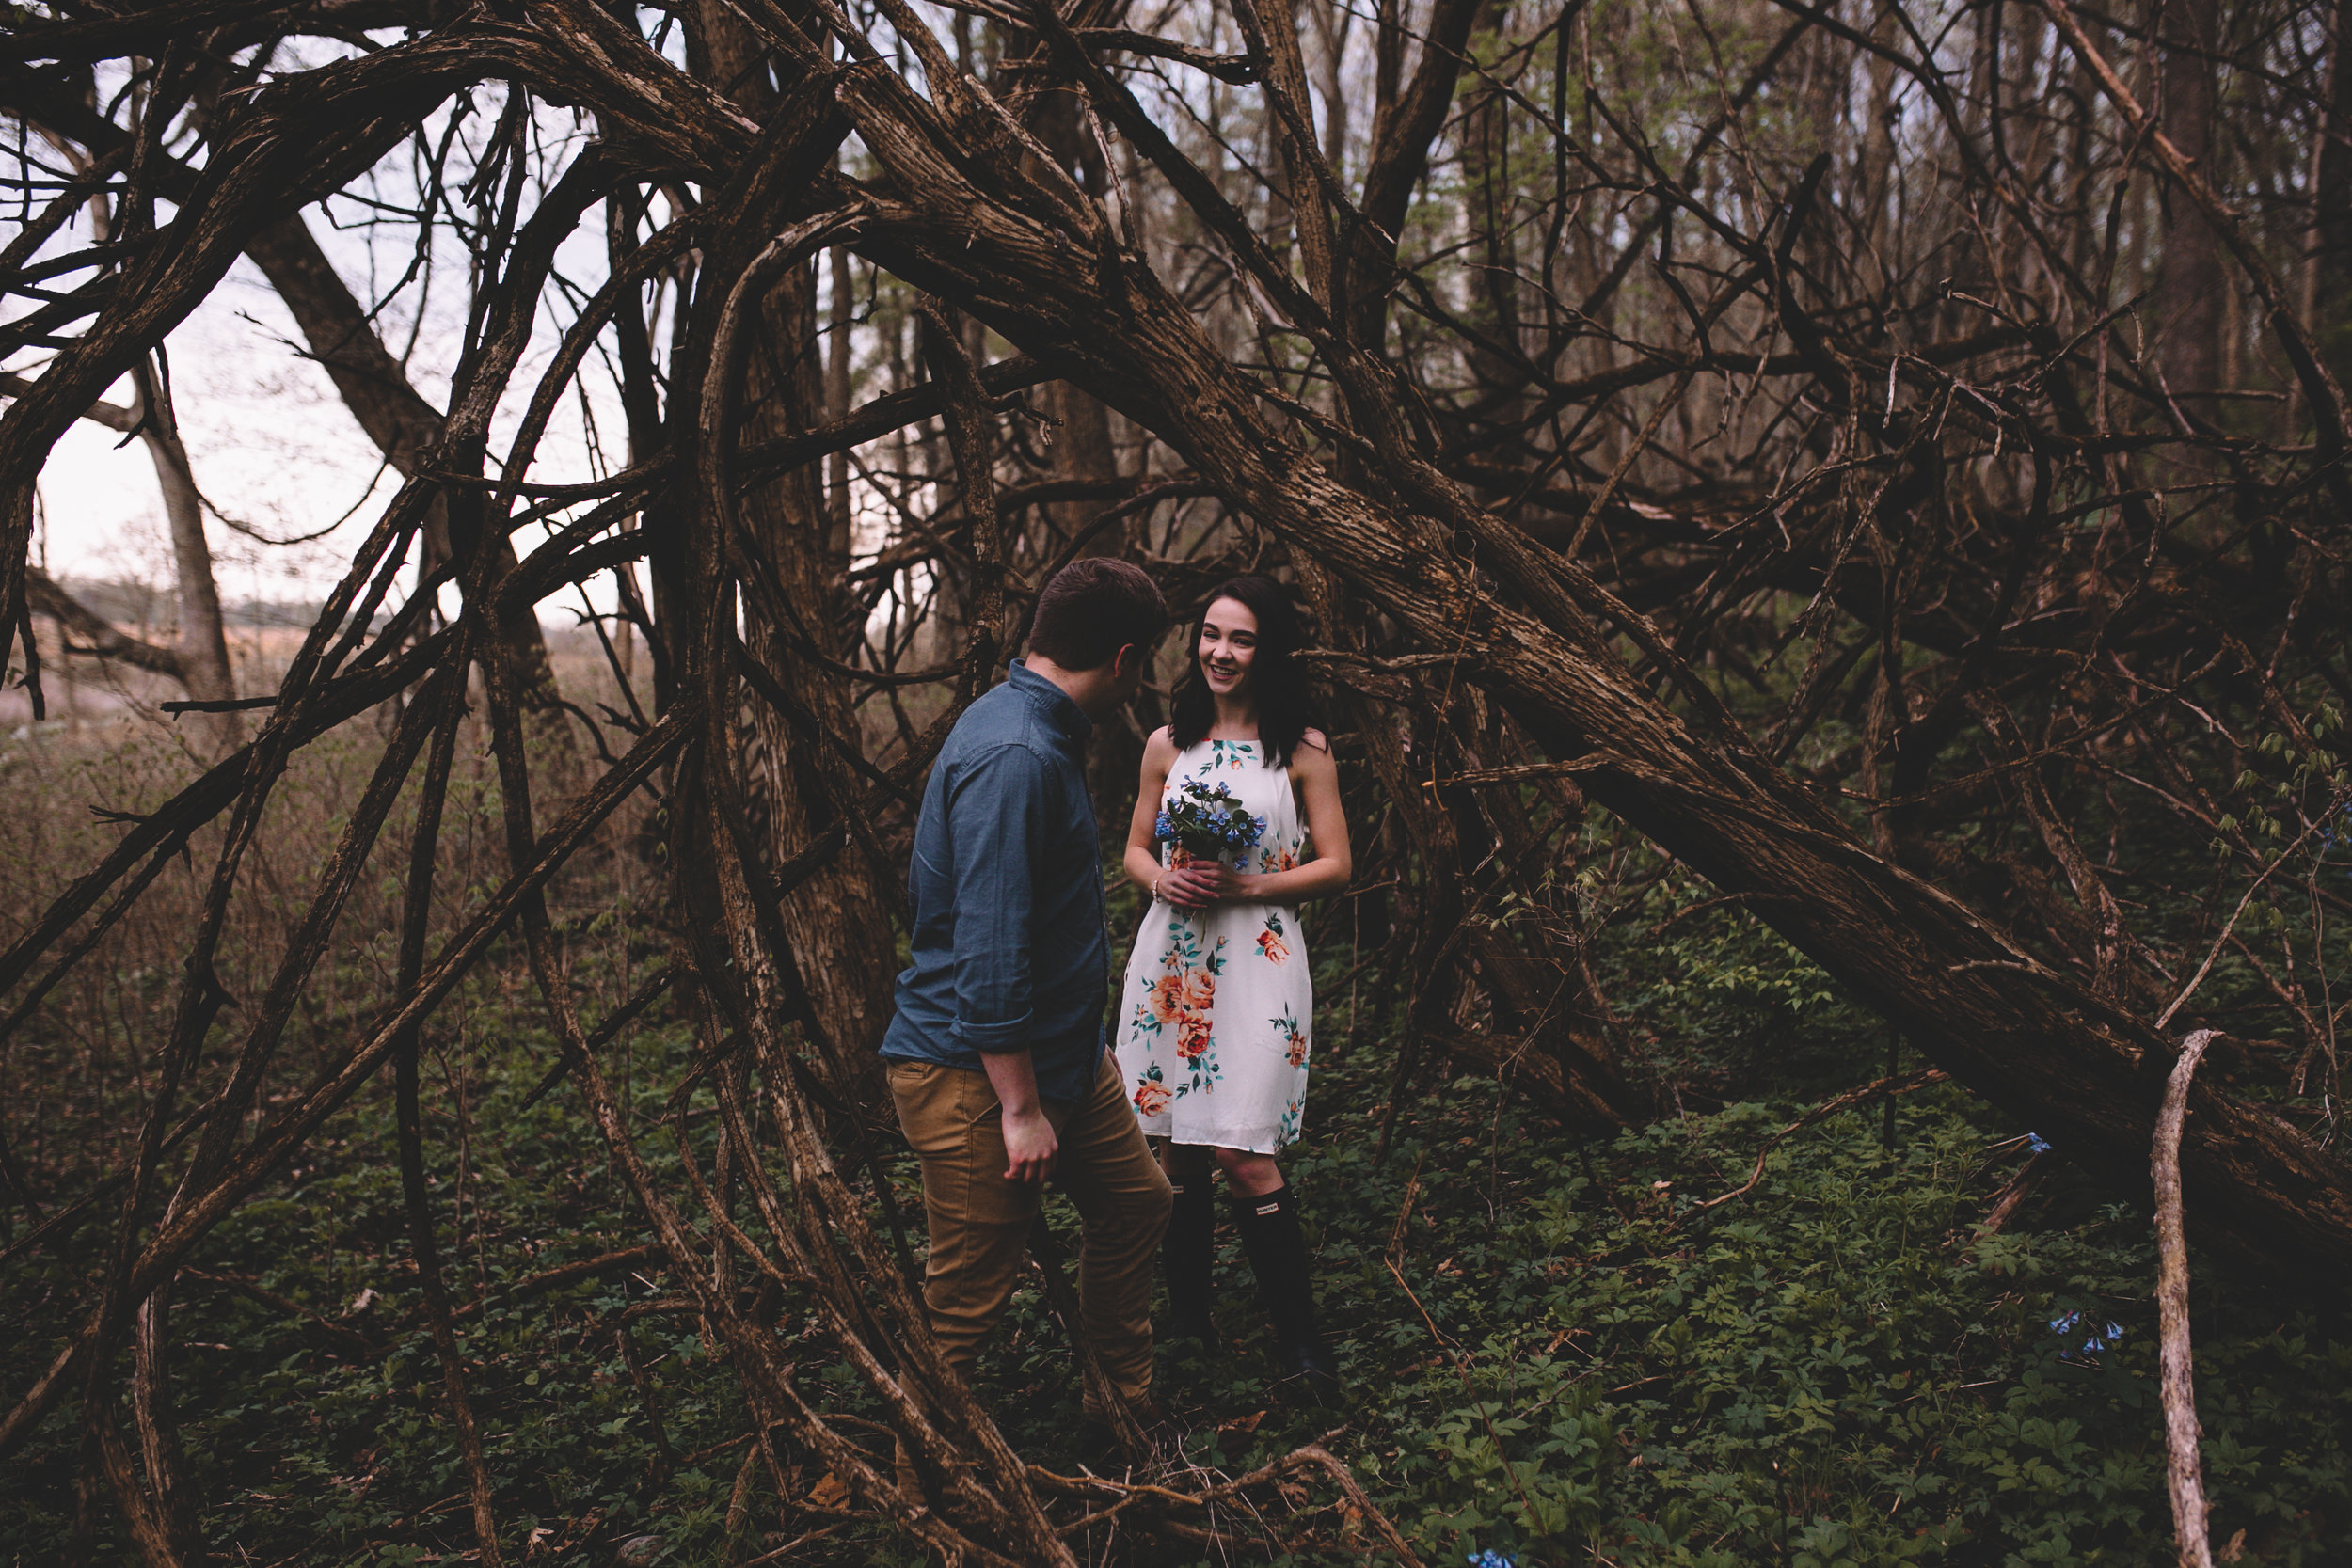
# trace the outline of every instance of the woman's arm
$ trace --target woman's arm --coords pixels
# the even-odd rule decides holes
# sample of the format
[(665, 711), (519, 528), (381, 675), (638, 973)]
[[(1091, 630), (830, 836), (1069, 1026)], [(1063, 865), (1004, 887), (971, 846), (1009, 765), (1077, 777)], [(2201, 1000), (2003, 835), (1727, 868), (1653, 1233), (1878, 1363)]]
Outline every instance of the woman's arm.
[(1175, 757), (1175, 749), (1166, 726), (1151, 734), (1141, 761), (1137, 797), (1131, 816), (1130, 828), (1123, 858), (1123, 869), (1130, 879), (1149, 894), (1162, 874), (1154, 831), (1168, 774)]
[(1229, 896), (1240, 901), (1289, 904), (1343, 891), (1353, 878), (1352, 854), (1340, 793), (1336, 763), (1321, 732), (1310, 729), (1293, 757), (1291, 768), (1303, 799), (1310, 838), (1316, 857), (1300, 867), (1286, 871), (1235, 876), (1230, 879), (1238, 886)]
[(1168, 730), (1163, 726), (1149, 738), (1139, 772), (1138, 792), (1122, 863), (1123, 871), (1138, 887), (1178, 908), (1196, 909), (1214, 901), (1223, 884), (1221, 868), (1163, 869), (1158, 853), (1155, 829), (1167, 778), (1178, 754)]

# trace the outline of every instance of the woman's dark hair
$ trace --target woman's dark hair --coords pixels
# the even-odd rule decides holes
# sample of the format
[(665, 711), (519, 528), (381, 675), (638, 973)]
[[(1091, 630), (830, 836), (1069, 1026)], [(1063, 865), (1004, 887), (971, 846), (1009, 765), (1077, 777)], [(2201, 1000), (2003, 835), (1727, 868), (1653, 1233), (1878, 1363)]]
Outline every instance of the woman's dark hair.
[(1251, 683), (1257, 705), (1261, 746), (1267, 767), (1285, 767), (1312, 720), (1311, 704), (1301, 668), (1295, 658), (1302, 634), (1299, 616), (1285, 589), (1263, 576), (1247, 576), (1219, 584), (1207, 597), (1187, 648), (1189, 668), (1171, 703), (1169, 729), (1179, 750), (1198, 743), (1206, 736), (1216, 719), (1215, 699), (1200, 668), (1199, 640), (1210, 608), (1220, 599), (1232, 599), (1247, 607), (1257, 620), (1257, 654), (1251, 664)]

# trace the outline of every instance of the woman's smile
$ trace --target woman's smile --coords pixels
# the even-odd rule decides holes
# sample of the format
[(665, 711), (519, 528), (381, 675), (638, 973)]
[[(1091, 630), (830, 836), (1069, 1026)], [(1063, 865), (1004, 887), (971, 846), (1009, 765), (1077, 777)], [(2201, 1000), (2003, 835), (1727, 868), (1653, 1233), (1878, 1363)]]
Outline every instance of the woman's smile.
[(1234, 695), (1247, 679), (1256, 653), (1259, 628), (1256, 616), (1248, 605), (1229, 597), (1214, 600), (1203, 616), (1196, 654), (1203, 680), (1211, 691), (1219, 696)]

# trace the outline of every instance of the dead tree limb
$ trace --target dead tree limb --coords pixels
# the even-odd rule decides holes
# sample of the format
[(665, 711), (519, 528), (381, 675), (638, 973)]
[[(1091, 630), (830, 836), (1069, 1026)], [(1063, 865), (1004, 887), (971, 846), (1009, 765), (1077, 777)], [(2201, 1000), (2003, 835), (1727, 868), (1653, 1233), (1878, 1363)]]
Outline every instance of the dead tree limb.
[(2212, 1559), (2200, 1449), (2201, 1429), (2196, 1412), (2188, 1299), (2189, 1282), (2180, 1156), (2183, 1127), (2188, 1112), (2191, 1084), (2200, 1061), (2218, 1032), (2201, 1029), (2185, 1037), (2170, 1072), (2153, 1140), (2152, 1163), (2159, 1266), (2156, 1296), (2160, 1328), (2160, 1386), (2167, 1438), (2167, 1480), (2182, 1568), (2211, 1568)]

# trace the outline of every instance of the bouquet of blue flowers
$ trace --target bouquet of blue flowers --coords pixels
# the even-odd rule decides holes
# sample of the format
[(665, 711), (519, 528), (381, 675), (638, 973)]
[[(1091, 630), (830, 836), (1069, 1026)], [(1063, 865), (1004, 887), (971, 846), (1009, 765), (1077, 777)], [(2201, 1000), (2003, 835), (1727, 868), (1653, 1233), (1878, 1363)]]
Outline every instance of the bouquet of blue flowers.
[(1249, 814), (1226, 786), (1195, 780), (1185, 782), (1163, 806), (1155, 824), (1155, 837), (1171, 842), (1179, 853), (1171, 857), (1171, 864), (1181, 864), (1190, 860), (1216, 860), (1228, 853), (1237, 854), (1256, 845), (1266, 830), (1266, 818)]

